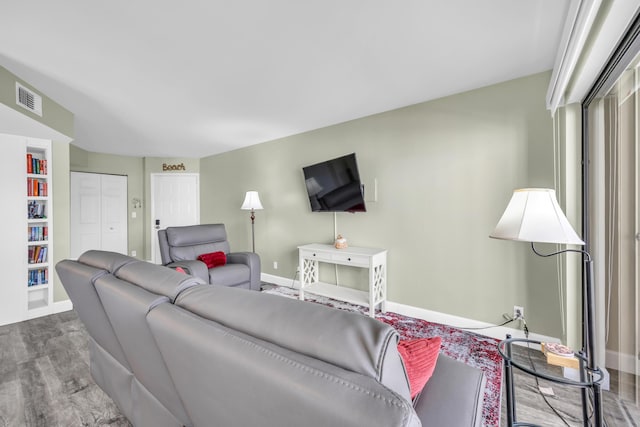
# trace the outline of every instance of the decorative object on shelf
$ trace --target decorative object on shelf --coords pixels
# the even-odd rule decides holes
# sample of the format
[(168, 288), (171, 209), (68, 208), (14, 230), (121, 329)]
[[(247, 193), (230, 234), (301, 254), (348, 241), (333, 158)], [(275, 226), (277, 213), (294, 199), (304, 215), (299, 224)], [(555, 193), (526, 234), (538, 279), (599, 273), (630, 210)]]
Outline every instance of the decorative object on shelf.
[(348, 247), (347, 240), (346, 238), (345, 238), (340, 234), (339, 233), (335, 241), (334, 246), (338, 249), (344, 249)]
[[(595, 326), (594, 311), (594, 291), (592, 278), (593, 270), (593, 263), (590, 255), (587, 251), (580, 249), (566, 249), (548, 254), (543, 254), (537, 251), (534, 242), (545, 243), (580, 245), (586, 244), (579, 238), (558, 204), (554, 189), (533, 188), (515, 190), (509, 203), (490, 238), (518, 241), (531, 242), (532, 251), (539, 256), (548, 257), (570, 252), (583, 254), (584, 264), (584, 277), (582, 289), (582, 309), (583, 313), (582, 350), (586, 357), (587, 366), (584, 373), (591, 378), (598, 369), (595, 364), (594, 341)], [(582, 390), (584, 403), (590, 396), (593, 409), (592, 419), (596, 427), (603, 426), (601, 394), (599, 383), (595, 382), (593, 386), (593, 393), (589, 396), (586, 389)], [(513, 421), (514, 412), (513, 408), (506, 408), (510, 426)], [(588, 409), (584, 406), (583, 410), (584, 416), (588, 415)]]
[(547, 351), (556, 355), (564, 357), (574, 357), (574, 352), (570, 348), (562, 344), (558, 343), (549, 342), (544, 344)]
[(252, 251), (255, 252), (255, 237), (254, 228), (255, 214), (255, 210), (262, 210), (263, 208), (257, 191), (247, 191), (245, 197), (244, 201), (241, 207), (242, 210), (250, 210), (251, 214), (250, 216), (252, 228)]

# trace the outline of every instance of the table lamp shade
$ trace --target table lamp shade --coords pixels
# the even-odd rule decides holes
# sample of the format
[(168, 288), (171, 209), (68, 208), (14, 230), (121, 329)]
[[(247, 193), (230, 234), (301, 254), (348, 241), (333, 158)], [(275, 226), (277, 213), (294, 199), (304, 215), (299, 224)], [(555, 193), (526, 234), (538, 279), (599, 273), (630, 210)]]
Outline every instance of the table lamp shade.
[(551, 189), (535, 188), (515, 190), (511, 199), (499, 222), (490, 237), (499, 239), (530, 242), (565, 244), (585, 245), (575, 232), (556, 200), (555, 191)]
[(245, 197), (244, 201), (241, 207), (242, 210), (262, 210), (263, 208), (257, 191), (247, 191)]

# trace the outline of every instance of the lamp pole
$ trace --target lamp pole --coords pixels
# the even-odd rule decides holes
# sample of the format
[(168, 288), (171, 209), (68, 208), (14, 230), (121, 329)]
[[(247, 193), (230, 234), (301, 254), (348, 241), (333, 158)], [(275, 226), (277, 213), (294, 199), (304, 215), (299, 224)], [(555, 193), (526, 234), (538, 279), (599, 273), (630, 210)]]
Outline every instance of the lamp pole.
[(251, 215), (250, 215), (252, 230), (252, 250), (255, 254), (255, 225), (254, 227), (255, 219), (255, 209), (261, 210), (263, 208), (257, 191), (247, 191), (245, 197), (244, 201), (241, 207), (242, 210), (250, 210)]
[[(542, 257), (549, 257), (569, 252), (573, 252), (582, 254), (584, 258), (584, 277), (582, 289), (582, 350), (586, 356), (587, 364), (586, 371), (590, 376), (598, 370), (595, 361), (595, 341), (594, 336), (595, 326), (594, 305), (595, 299), (593, 281), (593, 261), (589, 253), (585, 250), (567, 249), (548, 254), (544, 254), (537, 251), (533, 242), (531, 242), (532, 249), (535, 254)], [(592, 405), (594, 426), (599, 427), (603, 426), (602, 402), (601, 387), (599, 382), (594, 381), (592, 386), (593, 394), (591, 401)], [(589, 417), (587, 409), (588, 395), (588, 389), (582, 388), (583, 417), (586, 421)]]
[(250, 216), (252, 227), (252, 252), (256, 253), (255, 252), (255, 234), (254, 230), (255, 212), (253, 208), (252, 207)]

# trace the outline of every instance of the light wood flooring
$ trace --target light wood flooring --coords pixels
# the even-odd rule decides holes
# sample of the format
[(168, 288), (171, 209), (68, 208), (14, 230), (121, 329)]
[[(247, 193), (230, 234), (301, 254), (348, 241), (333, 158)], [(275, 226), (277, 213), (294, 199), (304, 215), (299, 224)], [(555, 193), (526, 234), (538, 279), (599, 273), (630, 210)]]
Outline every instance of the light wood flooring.
[[(514, 368), (514, 379), (516, 398), (516, 417), (518, 422), (528, 422), (550, 427), (583, 426), (582, 420), (581, 395), (579, 389), (566, 386), (539, 379), (537, 384), (534, 377)], [(607, 427), (640, 427), (640, 408), (633, 402), (620, 399), (616, 394), (610, 391), (603, 390), (603, 404), (604, 420)], [(527, 363), (527, 367), (532, 362), (537, 371), (556, 376), (562, 376), (561, 367), (547, 365), (543, 355), (540, 351), (520, 346), (513, 346), (513, 352), (518, 361)], [(544, 388), (551, 387), (554, 396), (545, 396), (550, 405), (554, 407), (566, 422), (566, 423), (548, 406), (539, 390), (539, 386)], [(617, 389), (620, 374), (616, 371), (610, 371), (611, 379), (611, 390)], [(503, 386), (502, 413), (502, 425), (506, 426), (506, 411), (505, 392)], [(633, 380), (627, 376), (626, 381)], [(527, 359), (531, 355), (531, 361)]]
[[(0, 427), (23, 427), (118, 426), (130, 426), (109, 397), (104, 394), (91, 379), (88, 365), (89, 361), (86, 331), (74, 312), (71, 311), (15, 324), (0, 327)], [(539, 395), (535, 382), (530, 376), (515, 371), (516, 381), (517, 408), (519, 420), (533, 422), (543, 426), (566, 426), (550, 410)], [(633, 403), (620, 400), (612, 393), (605, 392), (605, 414), (608, 427), (626, 426), (639, 427), (640, 413)], [(548, 399), (566, 418), (570, 426), (580, 426), (579, 391), (551, 384), (556, 396)], [(531, 357), (539, 363), (540, 353), (534, 350)], [(612, 381), (617, 381), (617, 375), (613, 374)], [(503, 403), (503, 420), (505, 411)]]

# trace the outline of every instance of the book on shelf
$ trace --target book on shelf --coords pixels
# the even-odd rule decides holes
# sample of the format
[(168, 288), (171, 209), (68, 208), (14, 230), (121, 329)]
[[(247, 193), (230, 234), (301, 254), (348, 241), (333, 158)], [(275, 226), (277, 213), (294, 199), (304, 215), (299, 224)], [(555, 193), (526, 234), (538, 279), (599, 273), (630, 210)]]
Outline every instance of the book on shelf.
[(27, 178), (27, 195), (30, 197), (46, 197), (48, 193), (48, 183), (45, 181), (33, 178)]
[(33, 246), (29, 247), (28, 252), (28, 258), (30, 264), (36, 264), (43, 263), (47, 261), (47, 257), (48, 247), (44, 246), (36, 245), (38, 246)]
[(35, 201), (30, 201), (28, 204), (28, 219), (46, 219), (46, 213), (45, 208), (46, 204)]
[(46, 241), (48, 237), (48, 226), (29, 226), (28, 240), (35, 242), (40, 241)]
[(26, 157), (27, 159), (27, 173), (32, 174), (47, 175), (47, 159), (41, 159), (34, 157), (32, 153), (27, 153)]
[(29, 270), (28, 279), (28, 287), (40, 285), (48, 284), (48, 269), (35, 269), (33, 270)]

